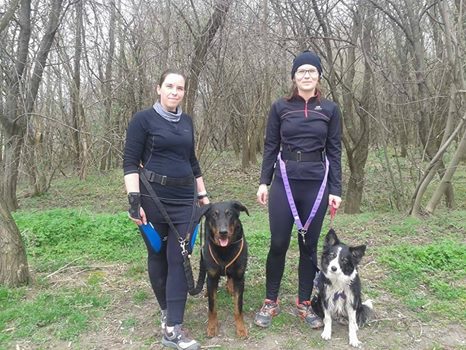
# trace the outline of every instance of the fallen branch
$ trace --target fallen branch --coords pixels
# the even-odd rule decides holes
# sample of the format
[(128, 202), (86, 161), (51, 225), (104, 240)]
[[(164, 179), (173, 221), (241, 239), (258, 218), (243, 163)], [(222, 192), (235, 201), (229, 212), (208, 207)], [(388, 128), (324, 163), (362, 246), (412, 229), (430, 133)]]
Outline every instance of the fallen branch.
[(62, 271), (66, 269), (72, 264), (76, 261), (80, 259), (82, 259), (82, 257), (79, 257), (77, 258), (63, 266), (57, 270), (51, 273), (44, 278), (49, 278)]

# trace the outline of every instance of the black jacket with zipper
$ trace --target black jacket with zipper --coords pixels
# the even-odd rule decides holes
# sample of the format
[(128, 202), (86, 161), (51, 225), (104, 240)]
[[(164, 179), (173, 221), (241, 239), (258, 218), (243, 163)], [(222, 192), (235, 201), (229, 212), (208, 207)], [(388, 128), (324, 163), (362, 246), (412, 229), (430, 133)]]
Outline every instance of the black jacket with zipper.
[[(341, 180), (341, 123), (339, 107), (332, 101), (314, 96), (306, 102), (301, 96), (295, 96), (288, 100), (284, 98), (279, 99), (272, 104), (268, 117), (260, 183), (270, 185), (275, 170), (275, 176), (281, 176), (277, 159), (280, 149), (285, 149), (292, 152), (307, 152), (324, 151), (329, 161), (328, 187), (330, 194), (341, 196), (342, 191)], [(286, 160), (286, 167), (287, 175), (290, 180), (322, 180), (325, 173), (325, 162), (301, 162)]]

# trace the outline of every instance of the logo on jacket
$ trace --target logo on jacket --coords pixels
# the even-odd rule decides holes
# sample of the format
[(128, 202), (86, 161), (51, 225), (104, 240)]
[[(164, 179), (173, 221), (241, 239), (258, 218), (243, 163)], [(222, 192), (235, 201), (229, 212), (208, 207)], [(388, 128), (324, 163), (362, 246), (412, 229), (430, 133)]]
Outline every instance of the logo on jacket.
[(323, 108), (319, 105), (317, 105), (314, 109), (314, 110), (319, 111), (323, 110), (321, 109)]

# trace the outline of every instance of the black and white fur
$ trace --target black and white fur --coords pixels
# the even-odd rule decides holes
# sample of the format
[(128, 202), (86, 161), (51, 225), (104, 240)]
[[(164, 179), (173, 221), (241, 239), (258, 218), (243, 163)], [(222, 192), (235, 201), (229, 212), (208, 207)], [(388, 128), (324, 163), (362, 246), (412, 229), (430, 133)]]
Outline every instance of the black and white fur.
[(366, 323), (372, 311), (372, 302), (369, 300), (363, 303), (361, 300), (361, 283), (358, 273), (357, 266), (364, 255), (366, 249), (365, 245), (350, 247), (342, 243), (338, 238), (334, 230), (330, 229), (325, 239), (323, 251), (321, 259), (321, 272), (318, 282), (318, 291), (317, 302), (312, 303), (315, 313), (323, 318), (324, 328), (321, 337), (326, 340), (330, 340), (332, 331), (332, 319), (347, 319), (349, 331), (349, 344), (354, 347), (360, 346), (361, 344), (357, 337), (357, 330)]

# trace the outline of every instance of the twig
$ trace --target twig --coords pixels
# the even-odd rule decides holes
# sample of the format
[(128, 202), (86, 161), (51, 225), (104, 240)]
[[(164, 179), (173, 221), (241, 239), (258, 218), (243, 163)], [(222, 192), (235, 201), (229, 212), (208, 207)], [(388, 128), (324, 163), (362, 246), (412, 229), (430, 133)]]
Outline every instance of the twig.
[(383, 321), (389, 321), (402, 320), (408, 318), (405, 316), (400, 316), (402, 317), (392, 318), (385, 318), (373, 319), (369, 321), (369, 323), (373, 323)]
[(82, 259), (82, 257), (79, 257), (75, 259), (67, 264), (63, 266), (57, 270), (51, 273), (44, 278), (49, 278), (58, 273), (69, 267), (71, 264), (80, 259)]

